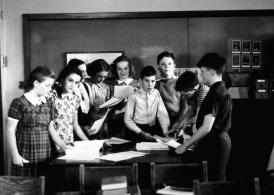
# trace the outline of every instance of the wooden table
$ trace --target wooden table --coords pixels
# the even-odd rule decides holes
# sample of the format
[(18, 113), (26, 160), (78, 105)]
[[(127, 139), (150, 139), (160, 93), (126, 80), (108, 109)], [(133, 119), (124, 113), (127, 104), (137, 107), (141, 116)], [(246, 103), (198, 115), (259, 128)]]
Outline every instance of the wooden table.
[[(150, 162), (160, 163), (164, 164), (169, 163), (182, 163), (182, 158), (178, 155), (167, 150), (153, 150), (149, 151), (142, 151), (148, 153), (148, 154), (144, 156), (121, 161), (117, 162), (113, 162), (97, 159), (91, 161), (71, 160), (64, 160), (56, 159), (51, 162), (50, 187), (55, 191), (79, 191), (79, 165), (83, 164), (86, 166), (104, 166), (127, 165), (131, 165), (134, 163), (138, 163), (138, 176), (139, 178), (138, 183), (141, 189), (148, 188), (150, 183)], [(104, 154), (121, 152), (126, 151), (136, 151), (136, 143), (130, 142), (132, 143), (128, 143), (120, 145), (115, 145), (111, 147), (106, 148), (101, 152)]]

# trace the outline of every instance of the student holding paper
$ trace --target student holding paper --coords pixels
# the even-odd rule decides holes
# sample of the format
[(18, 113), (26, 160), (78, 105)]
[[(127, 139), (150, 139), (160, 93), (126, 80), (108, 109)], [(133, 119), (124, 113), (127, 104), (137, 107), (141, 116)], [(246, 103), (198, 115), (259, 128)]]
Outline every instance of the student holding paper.
[[(155, 141), (154, 135), (158, 135), (162, 136), (167, 133), (170, 122), (168, 114), (164, 104), (162, 100), (158, 90), (154, 88), (156, 83), (156, 70), (151, 66), (147, 66), (142, 69), (140, 77), (141, 77), (141, 88), (129, 96), (124, 117), (124, 121), (128, 129), (128, 139), (135, 141)], [(160, 130), (155, 124), (157, 118), (160, 124), (161, 128)], [(133, 131), (135, 133), (129, 133)]]
[[(54, 85), (53, 84), (53, 89), (50, 95), (51, 99), (55, 106), (57, 112), (56, 117), (51, 124), (59, 136), (61, 142), (68, 146), (73, 146), (74, 138), (73, 130), (76, 134), (81, 140), (88, 140), (88, 139), (82, 130), (78, 123), (78, 109), (80, 105), (80, 99), (75, 93), (76, 87), (77, 89), (82, 78), (82, 72), (77, 68), (73, 68), (66, 66), (60, 73)], [(60, 148), (57, 144), (56, 146), (58, 152), (62, 152), (63, 148)]]
[(184, 154), (190, 146), (194, 144), (198, 144), (194, 151), (197, 155), (198, 160), (204, 160), (208, 161), (209, 175), (209, 180), (222, 181), (225, 179), (225, 173), (231, 150), (231, 141), (228, 132), (231, 127), (232, 104), (232, 100), (222, 80), (222, 76), (226, 68), (226, 63), (224, 58), (216, 53), (207, 53), (202, 57), (198, 63), (198, 66), (201, 70), (201, 76), (204, 83), (210, 87), (210, 89), (202, 103), (199, 111), (196, 123), (197, 131), (191, 138), (187, 140), (175, 150), (179, 154)]
[(109, 69), (109, 65), (105, 60), (101, 59), (97, 59), (87, 65), (87, 72), (90, 77), (89, 79), (86, 79), (86, 81), (89, 85), (91, 89), (90, 94), (90, 101), (91, 117), (90, 126), (86, 127), (85, 130), (90, 139), (105, 139), (110, 137), (107, 121), (104, 122), (101, 127), (99, 132), (98, 132), (94, 129), (90, 128), (96, 120), (102, 119), (105, 115), (107, 111), (107, 108), (100, 108), (101, 105), (107, 101), (110, 97), (110, 88), (108, 84), (104, 83), (105, 80), (108, 76)]
[(112, 111), (110, 115), (110, 119), (109, 121), (111, 128), (111, 135), (114, 137), (125, 138), (126, 126), (125, 128), (124, 120), (124, 116), (125, 108), (127, 100), (127, 96), (131, 93), (133, 93), (134, 88), (139, 88), (139, 82), (136, 80), (132, 78), (133, 74), (133, 67), (131, 61), (127, 56), (123, 55), (118, 57), (117, 57), (114, 61), (111, 67), (112, 67), (112, 72), (113, 78), (110, 80), (108, 80), (109, 85), (110, 83), (111, 95), (117, 98), (122, 98), (123, 100), (118, 104), (114, 106)]

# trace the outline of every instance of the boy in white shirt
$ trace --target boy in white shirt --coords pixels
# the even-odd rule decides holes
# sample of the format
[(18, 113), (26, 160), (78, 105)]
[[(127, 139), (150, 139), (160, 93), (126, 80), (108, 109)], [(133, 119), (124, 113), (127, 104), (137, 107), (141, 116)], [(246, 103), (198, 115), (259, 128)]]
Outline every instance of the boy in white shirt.
[[(124, 117), (124, 121), (127, 127), (131, 131), (135, 134), (128, 132), (128, 139), (135, 141), (155, 141), (153, 135), (157, 135), (162, 136), (168, 132), (168, 128), (170, 124), (169, 116), (166, 109), (158, 90), (154, 88), (156, 83), (156, 73), (155, 69), (151, 66), (147, 66), (142, 69), (140, 77), (141, 77), (141, 88), (129, 96)], [(157, 128), (156, 121), (157, 118), (159, 122), (161, 129)]]

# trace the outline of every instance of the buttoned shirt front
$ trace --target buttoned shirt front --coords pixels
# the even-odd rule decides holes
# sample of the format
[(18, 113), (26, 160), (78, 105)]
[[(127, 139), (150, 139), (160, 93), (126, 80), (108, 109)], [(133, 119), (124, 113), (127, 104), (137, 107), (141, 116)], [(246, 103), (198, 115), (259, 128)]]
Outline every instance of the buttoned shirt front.
[(129, 129), (136, 132), (137, 133), (138, 133), (142, 130), (135, 124), (146, 124), (151, 125), (151, 126), (155, 124), (156, 117), (157, 117), (164, 132), (164, 133), (167, 132), (169, 124), (170, 123), (168, 114), (164, 104), (162, 100), (158, 90), (156, 89), (155, 89), (148, 93), (141, 88), (129, 96), (127, 104), (126, 109), (124, 120), (125, 123)]

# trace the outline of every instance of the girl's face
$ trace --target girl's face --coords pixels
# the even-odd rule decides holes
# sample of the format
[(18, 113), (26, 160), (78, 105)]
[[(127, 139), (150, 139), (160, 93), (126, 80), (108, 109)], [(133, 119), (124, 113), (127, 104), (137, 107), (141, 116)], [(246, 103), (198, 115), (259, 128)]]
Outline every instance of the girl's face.
[(128, 78), (129, 78), (129, 71), (130, 71), (129, 67), (129, 63), (126, 61), (120, 61), (122, 62), (118, 62), (117, 65), (117, 73), (119, 80), (124, 80)]
[(36, 81), (38, 80), (34, 81), (34, 88), (38, 89), (37, 90), (37, 94), (40, 96), (44, 96), (48, 95), (48, 94), (52, 88), (52, 86), (54, 83), (54, 79), (49, 77), (45, 77), (44, 81), (40, 82)]
[(106, 71), (102, 71), (98, 73), (97, 73), (95, 77), (95, 82), (97, 83), (101, 83), (107, 78), (108, 74), (108, 72)]
[(76, 88), (79, 87), (79, 83), (81, 82), (81, 77), (77, 74), (73, 73), (71, 74), (65, 78), (65, 80), (63, 82), (63, 93), (73, 93), (71, 92), (75, 91)]
[(86, 64), (82, 64), (78, 66), (78, 69), (81, 71), (82, 75), (84, 81), (87, 76), (87, 69)]

